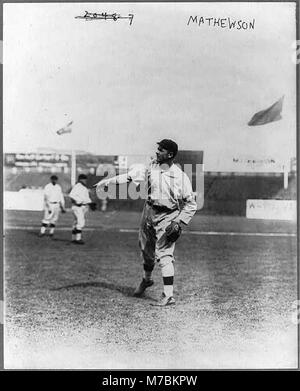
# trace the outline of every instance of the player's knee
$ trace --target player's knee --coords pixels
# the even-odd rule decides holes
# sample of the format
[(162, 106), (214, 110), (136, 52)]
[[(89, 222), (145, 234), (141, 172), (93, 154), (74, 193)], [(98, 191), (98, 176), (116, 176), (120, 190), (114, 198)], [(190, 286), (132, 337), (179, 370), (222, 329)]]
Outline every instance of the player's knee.
[(157, 254), (157, 260), (160, 266), (163, 267), (163, 266), (174, 262), (174, 258), (173, 254), (169, 253), (164, 253), (166, 254)]
[(159, 263), (161, 270), (162, 276), (165, 277), (173, 277), (174, 275), (174, 265), (172, 261), (171, 262), (160, 264), (162, 263)]

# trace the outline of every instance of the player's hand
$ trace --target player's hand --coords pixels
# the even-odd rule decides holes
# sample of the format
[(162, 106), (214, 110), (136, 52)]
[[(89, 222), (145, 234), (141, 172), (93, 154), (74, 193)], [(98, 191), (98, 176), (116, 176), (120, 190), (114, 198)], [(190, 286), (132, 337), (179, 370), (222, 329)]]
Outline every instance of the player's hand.
[(109, 180), (105, 179), (103, 179), (94, 185), (92, 186), (98, 188), (102, 187), (107, 188), (109, 183)]
[(170, 223), (170, 224), (166, 229), (166, 234), (168, 241), (173, 242), (174, 242), (180, 237), (182, 230), (182, 228), (180, 222), (176, 221), (174, 221)]

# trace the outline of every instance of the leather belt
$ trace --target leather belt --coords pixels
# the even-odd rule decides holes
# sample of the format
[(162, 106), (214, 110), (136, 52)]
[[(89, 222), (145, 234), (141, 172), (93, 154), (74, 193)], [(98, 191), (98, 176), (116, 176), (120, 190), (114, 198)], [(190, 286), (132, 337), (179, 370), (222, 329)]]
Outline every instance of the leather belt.
[(164, 213), (170, 213), (176, 210), (177, 210), (177, 208), (173, 209), (167, 207), (163, 205), (157, 205), (151, 200), (147, 200), (146, 203), (153, 209), (157, 212)]
[(71, 200), (72, 204), (79, 207), (81, 206), (85, 206), (89, 204), (86, 203), (81, 203), (79, 204), (77, 203), (73, 200)]

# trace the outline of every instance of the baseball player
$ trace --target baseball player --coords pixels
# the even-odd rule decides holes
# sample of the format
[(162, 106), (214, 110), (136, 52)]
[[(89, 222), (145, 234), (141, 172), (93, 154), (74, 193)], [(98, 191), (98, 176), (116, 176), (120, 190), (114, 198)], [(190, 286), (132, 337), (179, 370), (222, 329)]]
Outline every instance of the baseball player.
[(89, 204), (94, 204), (90, 198), (89, 193), (87, 186), (87, 176), (81, 173), (78, 177), (78, 182), (74, 186), (69, 194), (72, 202), (72, 210), (74, 217), (74, 222), (72, 232), (72, 243), (77, 244), (84, 244), (84, 241), (82, 239), (82, 231), (85, 225), (85, 216), (89, 208)]
[(56, 223), (58, 220), (60, 212), (61, 211), (65, 214), (65, 203), (63, 194), (61, 186), (57, 184), (58, 178), (55, 174), (50, 177), (51, 182), (45, 186), (44, 191), (44, 217), (41, 225), (40, 232), (39, 236), (41, 237), (45, 236), (47, 227), (50, 227), (49, 234), (53, 238)]
[[(141, 250), (144, 273), (143, 279), (135, 291), (134, 296), (138, 297), (142, 296), (146, 289), (153, 285), (152, 272), (156, 262), (159, 266), (162, 274), (164, 289), (161, 299), (153, 305), (163, 306), (167, 306), (175, 304), (175, 300), (173, 294), (174, 272), (174, 255), (175, 243), (181, 233), (182, 226), (188, 224), (197, 210), (197, 206), (192, 188), (191, 183), (187, 175), (177, 166), (173, 162), (178, 150), (177, 144), (173, 141), (168, 139), (164, 139), (158, 143), (156, 158), (150, 165), (145, 174), (144, 178), (147, 178), (147, 199), (144, 206), (139, 233), (139, 245)], [(116, 184), (130, 182), (139, 183), (141, 175), (133, 170), (129, 170), (128, 173), (98, 182), (96, 191), (99, 192), (102, 186), (106, 187), (112, 183)]]

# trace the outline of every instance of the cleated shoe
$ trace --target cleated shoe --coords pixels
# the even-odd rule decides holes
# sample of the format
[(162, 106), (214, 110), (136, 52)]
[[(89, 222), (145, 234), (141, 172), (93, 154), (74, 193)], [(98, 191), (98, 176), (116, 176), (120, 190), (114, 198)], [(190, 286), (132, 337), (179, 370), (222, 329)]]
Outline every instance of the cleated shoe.
[(142, 281), (140, 284), (136, 289), (133, 294), (135, 297), (139, 297), (143, 295), (143, 294), (147, 288), (152, 286), (154, 283), (153, 279), (146, 281), (144, 277)]
[(161, 307), (175, 305), (175, 300), (173, 296), (168, 297), (163, 293), (159, 301), (155, 302), (156, 303), (151, 303), (152, 306), (159, 306)]
[(77, 244), (82, 245), (86, 243), (81, 239), (79, 240), (72, 240), (73, 245), (74, 244)]

